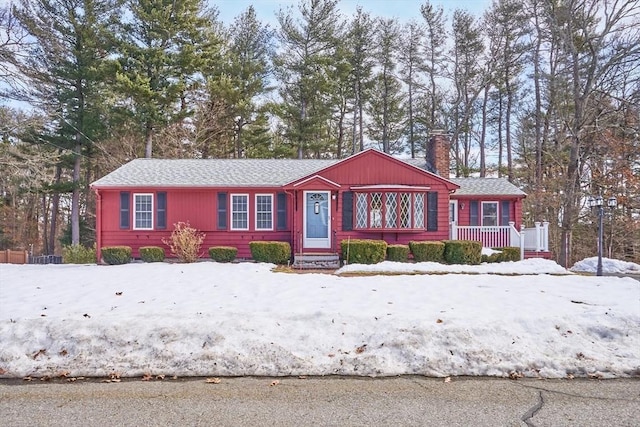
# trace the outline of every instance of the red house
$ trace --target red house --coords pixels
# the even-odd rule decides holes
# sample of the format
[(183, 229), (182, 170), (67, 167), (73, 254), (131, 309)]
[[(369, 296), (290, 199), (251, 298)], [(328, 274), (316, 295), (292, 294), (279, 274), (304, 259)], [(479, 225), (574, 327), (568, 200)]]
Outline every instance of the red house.
[(141, 246), (164, 246), (161, 239), (169, 237), (175, 223), (183, 221), (207, 235), (202, 247), (231, 246), (238, 248), (238, 258), (250, 258), (249, 241), (285, 241), (291, 244), (296, 262), (311, 254), (338, 257), (341, 240), (361, 238), (382, 239), (390, 244), (405, 243), (414, 240), (443, 240), (450, 239), (479, 240), (489, 247), (518, 246), (539, 256), (549, 256), (545, 228), (538, 225), (534, 232), (523, 233), (521, 219), (523, 192), (503, 178), (482, 178), (447, 179), (434, 172), (449, 169), (448, 146), (445, 136), (434, 136), (429, 160), (400, 160), (372, 148), (340, 160), (250, 159), (135, 159), (91, 184), (97, 198), (96, 238), (98, 251), (104, 246), (125, 245), (132, 247), (135, 258)]

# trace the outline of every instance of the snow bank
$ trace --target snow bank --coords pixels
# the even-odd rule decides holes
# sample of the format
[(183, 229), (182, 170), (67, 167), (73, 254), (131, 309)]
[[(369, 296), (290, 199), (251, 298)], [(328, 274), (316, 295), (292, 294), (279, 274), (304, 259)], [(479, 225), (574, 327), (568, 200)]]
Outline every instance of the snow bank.
[(507, 376), (514, 371), (532, 377), (600, 376), (609, 378), (640, 375), (640, 282), (627, 278), (545, 274), (557, 270), (542, 260), (529, 260), (534, 263), (513, 263), (510, 271), (529, 271), (537, 267), (544, 274), (521, 276), (451, 274), (344, 277), (328, 274), (292, 274), (272, 272), (269, 264), (224, 264), (205, 262), (185, 265), (162, 263), (114, 266), (36, 265), (0, 265), (0, 377), (42, 376), (175, 375), (181, 376), (268, 375), (356, 375), (375, 376), (413, 374), (433, 376), (466, 375)]
[[(640, 275), (640, 265), (635, 263), (612, 259), (603, 257), (602, 260), (603, 273), (612, 274), (636, 274)], [(592, 258), (587, 258), (576, 263), (569, 269), (574, 272), (580, 272), (595, 273), (597, 270), (597, 265), (598, 257), (590, 257)]]

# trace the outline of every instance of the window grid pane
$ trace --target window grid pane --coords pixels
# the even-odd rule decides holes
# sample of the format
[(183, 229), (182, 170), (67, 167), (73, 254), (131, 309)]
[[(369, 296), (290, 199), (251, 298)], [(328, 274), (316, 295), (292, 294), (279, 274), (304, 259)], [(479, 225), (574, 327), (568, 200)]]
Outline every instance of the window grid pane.
[(416, 193), (415, 196), (414, 208), (415, 228), (424, 228), (424, 217), (425, 219), (424, 210), (424, 201), (425, 193)]
[(400, 193), (400, 228), (411, 228), (411, 194), (407, 193)]
[(248, 195), (232, 195), (232, 229), (248, 229)]
[(382, 228), (382, 193), (372, 193), (371, 196), (370, 224), (370, 228)]
[(135, 195), (135, 229), (152, 229), (152, 221), (153, 215), (152, 208), (152, 195)]
[(367, 193), (356, 193), (356, 228), (367, 228), (367, 213), (368, 209), (367, 202)]
[(498, 226), (498, 209), (497, 202), (482, 202), (482, 226)]
[(397, 193), (386, 193), (385, 220), (385, 228), (397, 228)]
[(257, 195), (256, 198), (256, 229), (272, 229), (272, 196), (268, 195)]

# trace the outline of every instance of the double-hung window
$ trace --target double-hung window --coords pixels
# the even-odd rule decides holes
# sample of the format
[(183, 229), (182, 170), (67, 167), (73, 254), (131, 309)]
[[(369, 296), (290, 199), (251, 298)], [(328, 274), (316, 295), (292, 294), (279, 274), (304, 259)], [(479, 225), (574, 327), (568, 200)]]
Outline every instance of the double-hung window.
[(498, 202), (482, 202), (482, 226), (498, 226)]
[(146, 230), (153, 229), (153, 194), (134, 194), (134, 229), (141, 230)]
[(231, 194), (231, 230), (249, 230), (249, 196), (246, 194)]
[(273, 195), (269, 194), (257, 194), (255, 197), (255, 204), (256, 214), (255, 223), (256, 221), (255, 228), (257, 230), (273, 230)]

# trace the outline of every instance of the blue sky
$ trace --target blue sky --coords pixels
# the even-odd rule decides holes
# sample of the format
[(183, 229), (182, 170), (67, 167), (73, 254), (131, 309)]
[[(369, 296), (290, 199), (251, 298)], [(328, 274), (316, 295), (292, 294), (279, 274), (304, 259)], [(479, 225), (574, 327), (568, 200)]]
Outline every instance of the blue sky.
[[(425, 1), (413, 0), (340, 0), (338, 6), (345, 15), (352, 16), (358, 6), (362, 6), (364, 11), (370, 12), (372, 16), (390, 18), (394, 17), (405, 23), (412, 18), (420, 19), (420, 7)], [(216, 6), (220, 13), (219, 18), (226, 24), (232, 23), (234, 18), (246, 10), (249, 6), (253, 5), (259, 19), (274, 26), (276, 22), (275, 16), (278, 10), (293, 7), (296, 12), (300, 0), (213, 0), (209, 3)], [(442, 5), (446, 14), (450, 17), (455, 9), (464, 9), (479, 17), (491, 5), (491, 0), (432, 0), (433, 5)]]

